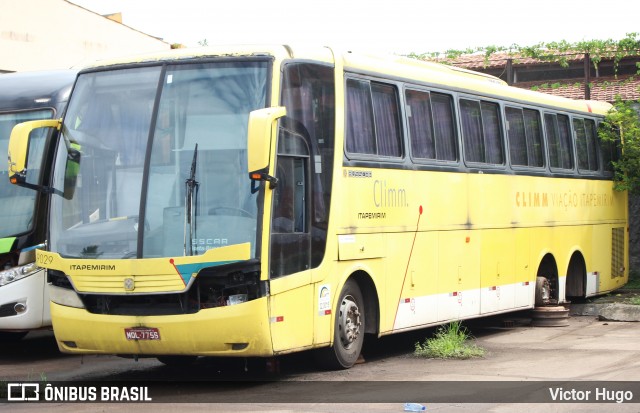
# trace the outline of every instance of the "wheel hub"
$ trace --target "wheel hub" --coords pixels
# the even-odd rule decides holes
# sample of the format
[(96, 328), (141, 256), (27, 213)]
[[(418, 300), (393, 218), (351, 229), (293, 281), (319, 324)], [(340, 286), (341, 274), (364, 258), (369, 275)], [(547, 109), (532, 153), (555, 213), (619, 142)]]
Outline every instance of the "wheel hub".
[(542, 300), (546, 303), (548, 303), (551, 297), (550, 285), (549, 285), (548, 281), (545, 280), (541, 290), (541, 294)]
[(360, 313), (356, 302), (351, 296), (347, 296), (343, 300), (340, 307), (340, 313), (339, 332), (341, 341), (346, 348), (358, 339), (360, 332), (360, 327), (361, 323), (360, 318)]

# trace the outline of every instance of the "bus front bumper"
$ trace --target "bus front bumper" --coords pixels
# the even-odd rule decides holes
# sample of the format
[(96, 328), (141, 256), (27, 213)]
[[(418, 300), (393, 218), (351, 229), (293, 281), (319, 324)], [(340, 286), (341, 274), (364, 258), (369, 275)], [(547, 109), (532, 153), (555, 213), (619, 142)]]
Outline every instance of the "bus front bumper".
[[(60, 350), (65, 353), (88, 354), (112, 354), (128, 356), (187, 355), (212, 356), (273, 356), (266, 297), (234, 305), (205, 309), (194, 314), (151, 316), (129, 316), (93, 314), (84, 309), (65, 306), (51, 302), (51, 311), (54, 333)], [(140, 339), (134, 338), (133, 330), (144, 333), (138, 333)]]

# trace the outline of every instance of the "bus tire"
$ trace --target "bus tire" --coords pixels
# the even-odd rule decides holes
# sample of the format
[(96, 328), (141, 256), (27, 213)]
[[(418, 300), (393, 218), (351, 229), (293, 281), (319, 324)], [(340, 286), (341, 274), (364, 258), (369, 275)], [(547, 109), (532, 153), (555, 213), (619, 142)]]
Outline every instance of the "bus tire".
[(536, 280), (535, 295), (535, 306), (538, 307), (549, 305), (551, 297), (551, 288), (549, 280), (545, 277), (539, 275)]
[(334, 370), (339, 369), (347, 369), (353, 366), (359, 358), (364, 339), (365, 325), (365, 321), (364, 300), (360, 289), (358, 285), (354, 280), (350, 279), (345, 284), (340, 294), (335, 314), (334, 323), (334, 329), (333, 346), (318, 350), (316, 360), (322, 368)]

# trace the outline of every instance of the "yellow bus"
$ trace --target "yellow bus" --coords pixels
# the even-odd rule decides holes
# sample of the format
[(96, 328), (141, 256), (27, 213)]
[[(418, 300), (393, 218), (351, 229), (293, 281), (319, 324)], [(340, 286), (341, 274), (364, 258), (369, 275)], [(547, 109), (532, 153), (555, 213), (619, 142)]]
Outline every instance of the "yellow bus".
[[(246, 46), (182, 50), (99, 64), (80, 71), (64, 119), (46, 126), (61, 128), (62, 138), (56, 152), (47, 251), (38, 251), (38, 264), (48, 270), (53, 326), (59, 348), (66, 353), (153, 356), (167, 363), (186, 361), (196, 356), (265, 357), (312, 349), (326, 368), (348, 368), (356, 362), (366, 334), (380, 336), (459, 320), (548, 305), (612, 291), (627, 282), (627, 194), (613, 191), (611, 162), (617, 151), (598, 142), (597, 127), (610, 106), (604, 103), (568, 100), (506, 86), (498, 79), (468, 71), (397, 57), (377, 57), (325, 48), (278, 46)], [(9, 167), (16, 181), (25, 173), (24, 157), (28, 131), (42, 125), (25, 123), (11, 135)]]

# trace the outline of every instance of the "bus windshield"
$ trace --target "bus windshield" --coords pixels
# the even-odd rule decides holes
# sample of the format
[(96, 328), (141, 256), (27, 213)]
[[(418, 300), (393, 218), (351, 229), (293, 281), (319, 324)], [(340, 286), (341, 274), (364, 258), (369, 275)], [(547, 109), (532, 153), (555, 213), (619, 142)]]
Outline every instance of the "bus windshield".
[[(3, 161), (0, 165), (0, 215), (2, 219), (0, 223), (0, 238), (15, 236), (29, 231), (34, 223), (34, 215), (37, 191), (11, 184), (8, 178), (7, 163)], [(6, 113), (0, 113), (0, 151), (7, 153), (10, 134), (13, 127), (19, 123), (32, 120), (47, 119), (53, 117), (53, 110), (49, 109)], [(32, 183), (38, 183), (46, 138), (46, 129), (40, 129), (31, 134), (28, 159), (29, 163), (27, 182)]]
[(128, 258), (148, 258), (202, 254), (212, 248), (250, 242), (254, 253), (257, 234), (257, 194), (252, 194), (246, 163), (247, 128), (249, 112), (266, 106), (268, 61), (264, 60), (234, 61), (136, 67), (80, 74), (70, 100), (57, 153), (53, 185), (57, 193), (65, 195), (52, 197), (51, 248), (66, 257), (111, 259)]

